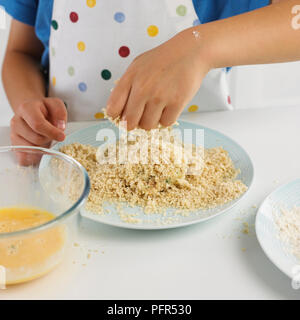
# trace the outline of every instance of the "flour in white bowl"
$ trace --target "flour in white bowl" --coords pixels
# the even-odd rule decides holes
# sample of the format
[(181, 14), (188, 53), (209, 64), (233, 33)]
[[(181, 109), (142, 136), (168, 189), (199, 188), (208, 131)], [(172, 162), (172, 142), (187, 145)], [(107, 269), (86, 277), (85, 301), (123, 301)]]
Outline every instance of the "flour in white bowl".
[(280, 213), (274, 213), (274, 218), (279, 230), (279, 235), (281, 240), (289, 245), (291, 253), (300, 259), (300, 207), (294, 207), (293, 209), (289, 210), (281, 208)]

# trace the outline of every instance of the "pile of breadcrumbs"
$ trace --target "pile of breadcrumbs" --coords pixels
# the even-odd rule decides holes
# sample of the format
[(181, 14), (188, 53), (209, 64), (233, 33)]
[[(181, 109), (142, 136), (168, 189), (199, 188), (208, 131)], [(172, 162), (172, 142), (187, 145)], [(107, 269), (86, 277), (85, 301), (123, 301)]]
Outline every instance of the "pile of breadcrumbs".
[[(172, 150), (169, 162), (151, 163), (145, 164), (128, 162), (115, 164), (99, 162), (99, 150), (95, 147), (77, 143), (64, 146), (59, 150), (72, 157), (81, 163), (87, 170), (91, 183), (91, 190), (87, 203), (87, 210), (97, 213), (103, 213), (103, 202), (111, 202), (119, 204), (125, 202), (131, 206), (139, 206), (143, 208), (145, 213), (159, 213), (168, 208), (172, 208), (180, 210), (188, 210), (207, 209), (222, 205), (239, 197), (248, 189), (240, 180), (235, 180), (239, 172), (235, 168), (227, 152), (221, 147), (203, 150), (201, 157), (193, 151), (187, 154), (181, 164), (175, 161), (177, 152), (180, 144), (173, 141), (166, 144)], [(188, 170), (197, 166), (199, 170), (193, 174)], [(101, 151), (103, 156), (108, 149)], [(119, 150), (118, 142), (115, 149)]]

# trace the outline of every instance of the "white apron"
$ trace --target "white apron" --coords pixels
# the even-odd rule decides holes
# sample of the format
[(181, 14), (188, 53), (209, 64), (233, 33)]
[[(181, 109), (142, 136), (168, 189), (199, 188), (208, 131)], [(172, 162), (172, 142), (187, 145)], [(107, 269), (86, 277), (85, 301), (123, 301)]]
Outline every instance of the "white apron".
[[(185, 29), (200, 23), (194, 9), (192, 0), (54, 0), (52, 23), (50, 41), (50, 69), (49, 96), (55, 96), (64, 100), (68, 108), (69, 120), (73, 121), (92, 120), (103, 118), (102, 109), (106, 104), (116, 80), (119, 79), (136, 56), (159, 45)], [(185, 108), (184, 112), (209, 111), (231, 109), (226, 72), (222, 69), (214, 69), (206, 76), (200, 89), (194, 98)]]

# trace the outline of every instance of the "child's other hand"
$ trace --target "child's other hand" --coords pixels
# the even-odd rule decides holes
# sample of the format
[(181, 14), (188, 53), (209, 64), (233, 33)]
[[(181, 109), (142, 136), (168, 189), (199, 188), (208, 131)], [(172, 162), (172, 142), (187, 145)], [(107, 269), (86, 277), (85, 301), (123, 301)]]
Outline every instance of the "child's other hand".
[(49, 147), (52, 141), (52, 140), (61, 141), (65, 140), (65, 135), (64, 131), (67, 123), (67, 112), (63, 101), (57, 98), (45, 98), (40, 100), (33, 100), (27, 101), (18, 107), (14, 116), (11, 121), (11, 139), (12, 145), (25, 146), (32, 146)]
[(147, 130), (157, 127), (159, 123), (165, 126), (171, 125), (175, 122), (182, 111), (187, 104), (193, 97), (200, 87), (203, 78), (210, 69), (208, 62), (201, 49), (202, 43), (200, 34), (196, 33), (191, 29), (187, 29), (162, 45), (143, 54), (136, 58), (120, 80), (110, 96), (107, 106), (107, 114), (113, 118), (121, 116), (123, 120), (127, 121), (127, 129), (130, 130), (139, 126)]

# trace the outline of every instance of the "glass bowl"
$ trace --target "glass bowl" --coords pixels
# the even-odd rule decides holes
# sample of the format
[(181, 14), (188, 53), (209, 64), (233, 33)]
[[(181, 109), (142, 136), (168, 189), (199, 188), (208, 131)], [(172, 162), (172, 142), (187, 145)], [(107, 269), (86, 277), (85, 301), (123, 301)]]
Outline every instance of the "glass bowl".
[[(34, 147), (0, 147), (0, 286), (15, 284), (32, 280), (47, 273), (55, 267), (62, 259), (74, 233), (76, 223), (74, 216), (84, 204), (89, 194), (90, 184), (87, 172), (79, 163), (70, 157), (56, 151)], [(45, 217), (48, 213), (48, 218), (36, 223), (38, 217)], [(14, 217), (12, 226), (11, 218)], [(32, 215), (30, 220), (28, 214)]]

